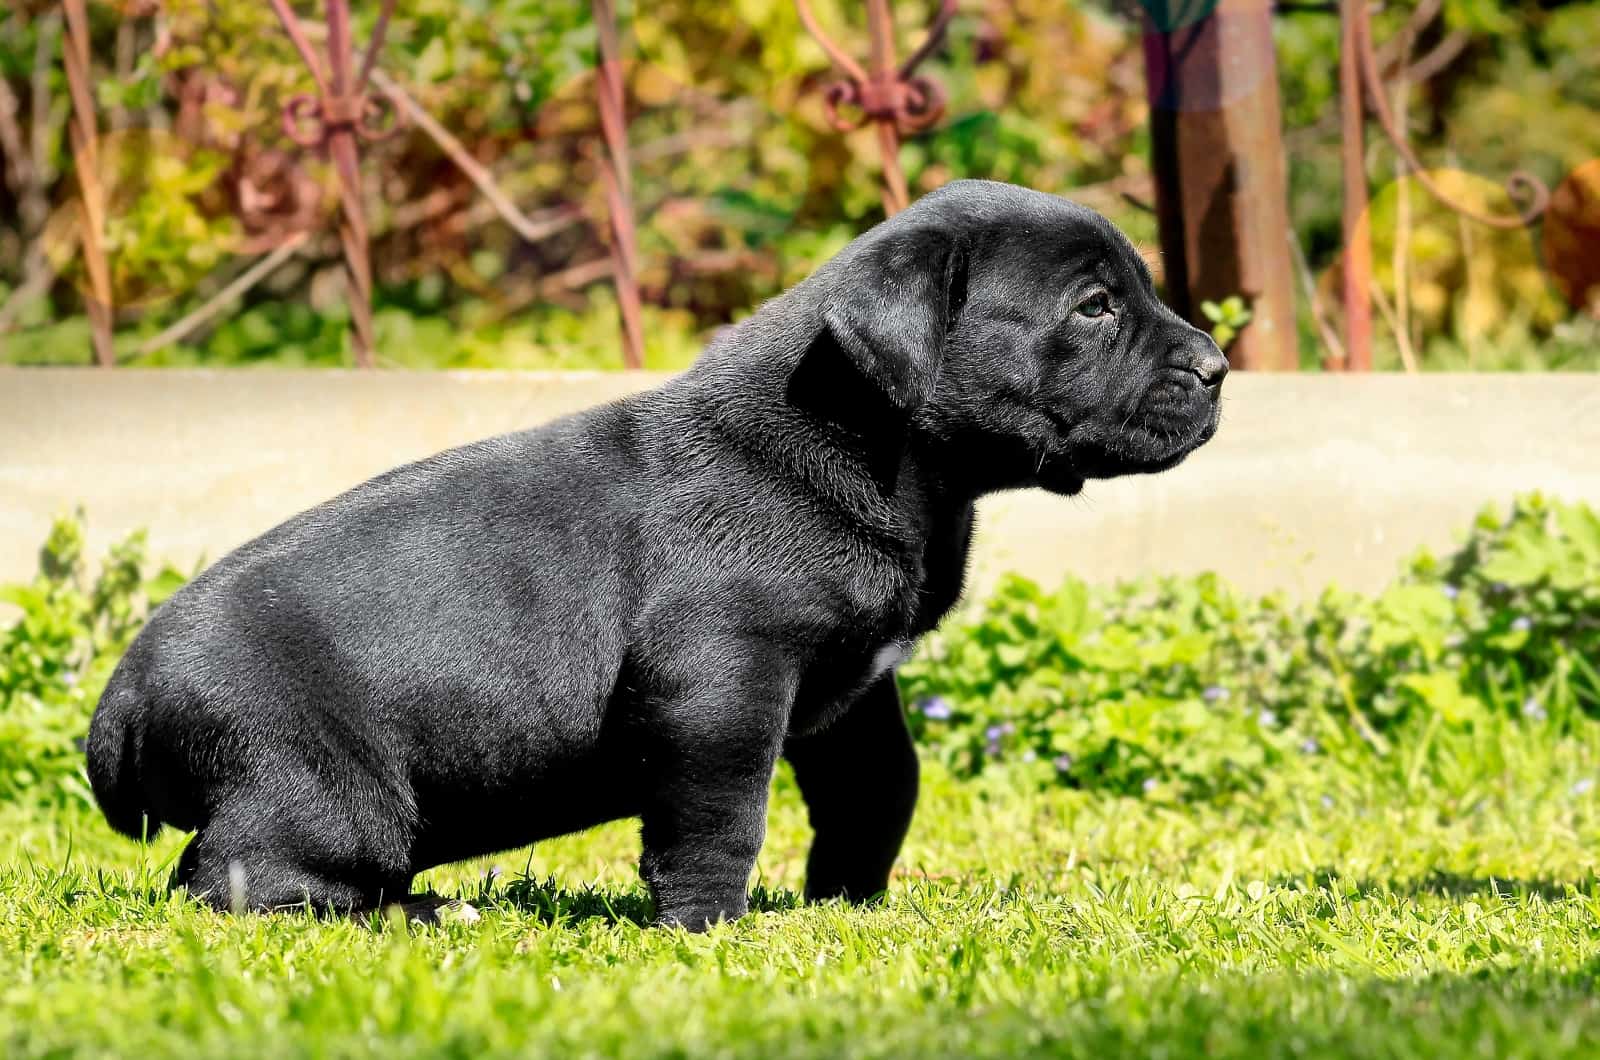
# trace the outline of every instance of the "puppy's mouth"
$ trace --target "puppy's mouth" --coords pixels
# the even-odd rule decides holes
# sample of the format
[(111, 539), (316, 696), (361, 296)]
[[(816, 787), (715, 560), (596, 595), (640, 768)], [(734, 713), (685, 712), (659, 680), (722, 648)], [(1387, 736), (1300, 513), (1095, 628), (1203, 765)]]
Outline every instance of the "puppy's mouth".
[(1073, 495), (1082, 491), (1086, 480), (1163, 472), (1176, 466), (1215, 435), (1220, 421), (1220, 387), (1205, 385), (1195, 373), (1174, 370), (1162, 373), (1121, 421), (1098, 417), (1075, 422), (1058, 410), (1031, 404), (1026, 407), (1049, 423), (1055, 440), (1039, 447), (1031, 478), (1034, 485), (1058, 494)]
[(1130, 461), (1129, 471), (1135, 473), (1156, 473), (1175, 467), (1214, 436), (1217, 428), (1217, 415), (1214, 411), (1202, 420), (1177, 429), (1142, 426), (1126, 441), (1126, 448)]
[(1220, 386), (1208, 385), (1197, 373), (1184, 369), (1170, 368), (1163, 371), (1141, 397), (1128, 425), (1114, 441), (1115, 447), (1141, 471), (1161, 471), (1176, 465), (1215, 435), (1220, 420)]
[(1220, 420), (1220, 404), (1214, 391), (1208, 388), (1176, 407), (1160, 401), (1152, 409), (1142, 404), (1121, 423), (1091, 423), (1074, 427), (1055, 414), (1049, 416), (1062, 441), (1060, 455), (1040, 462), (1040, 481), (1045, 488), (1064, 493), (1046, 478), (1054, 465), (1058, 477), (1071, 476), (1082, 486), (1082, 480), (1111, 478), (1124, 475), (1158, 473), (1175, 467), (1215, 435)]

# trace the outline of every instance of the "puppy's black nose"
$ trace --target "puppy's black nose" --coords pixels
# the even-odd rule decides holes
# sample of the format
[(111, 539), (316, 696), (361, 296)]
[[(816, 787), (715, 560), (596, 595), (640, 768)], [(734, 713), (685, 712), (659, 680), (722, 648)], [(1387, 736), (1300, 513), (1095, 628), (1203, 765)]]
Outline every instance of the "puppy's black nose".
[(1219, 387), (1229, 370), (1228, 361), (1213, 341), (1202, 333), (1197, 333), (1172, 349), (1169, 359), (1171, 365), (1193, 373), (1205, 387), (1215, 390)]
[(1210, 388), (1218, 387), (1228, 373), (1229, 367), (1226, 357), (1215, 347), (1201, 355), (1195, 363), (1193, 369), (1204, 385)]

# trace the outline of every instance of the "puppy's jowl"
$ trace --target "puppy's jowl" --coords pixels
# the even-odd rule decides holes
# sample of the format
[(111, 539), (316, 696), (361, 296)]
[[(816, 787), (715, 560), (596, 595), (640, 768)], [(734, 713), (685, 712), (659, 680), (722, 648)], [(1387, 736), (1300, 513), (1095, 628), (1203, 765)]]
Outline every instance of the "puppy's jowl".
[(92, 720), (88, 773), (109, 823), (133, 837), (167, 824), (194, 831), (174, 881), (218, 907), (360, 909), (405, 897), (415, 872), (625, 817), (642, 819), (642, 868), (662, 920), (696, 929), (746, 911), (746, 886), (762, 842), (770, 777), (780, 754), (791, 761), (817, 834), (807, 868), (806, 896), (868, 898), (883, 889), (914, 809), (918, 771), (891, 669), (960, 595), (976, 497), (1027, 486), (1073, 495), (1090, 479), (1169, 469), (1213, 435), (1226, 362), (1210, 339), (1160, 304), (1143, 261), (1110, 223), (1091, 211), (1045, 194), (987, 182), (957, 182), (861, 236), (807, 280), (719, 338), (689, 371), (660, 388), (527, 431), (472, 444), (387, 473), (274, 529), (215, 564), (159, 609), (120, 664)]

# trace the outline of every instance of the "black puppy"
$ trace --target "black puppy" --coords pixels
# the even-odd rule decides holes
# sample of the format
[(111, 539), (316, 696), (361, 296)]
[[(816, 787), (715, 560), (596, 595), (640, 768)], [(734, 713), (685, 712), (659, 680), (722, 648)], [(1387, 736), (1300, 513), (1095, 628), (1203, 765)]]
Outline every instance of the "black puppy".
[(806, 896), (863, 899), (883, 890), (915, 806), (918, 769), (891, 671), (960, 595), (977, 496), (1030, 485), (1072, 495), (1089, 479), (1169, 469), (1215, 433), (1225, 360), (1211, 340), (1159, 303), (1143, 260), (1106, 219), (1068, 201), (1000, 183), (955, 182), (866, 233), (798, 286), (716, 340), (690, 371), (657, 389), (526, 431), (475, 443), (387, 473), (285, 523), (219, 561), (156, 611), (115, 672), (90, 727), (88, 774), (110, 825), (135, 838), (166, 823), (195, 831), (174, 880), (218, 907), (360, 909), (405, 896), (415, 872), (629, 816), (642, 817), (642, 865), (661, 919), (694, 929), (745, 913), (747, 883), (763, 839), (768, 788), (779, 755), (791, 761), (815, 828)]

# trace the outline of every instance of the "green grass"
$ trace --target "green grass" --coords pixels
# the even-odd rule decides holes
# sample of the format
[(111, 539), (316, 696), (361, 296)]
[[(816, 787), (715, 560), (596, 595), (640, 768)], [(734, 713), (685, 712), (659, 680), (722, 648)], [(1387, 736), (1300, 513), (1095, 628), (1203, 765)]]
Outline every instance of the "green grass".
[(1553, 727), (1493, 722), (1475, 731), (1396, 739), (1389, 755), (1307, 756), (1249, 795), (1194, 806), (1023, 785), (1000, 770), (961, 783), (930, 764), (920, 811), (891, 894), (875, 908), (797, 904), (807, 832), (793, 784), (780, 774), (751, 917), (700, 936), (641, 927), (649, 908), (634, 870), (637, 834), (626, 822), (496, 859), (505, 871), (490, 883), (488, 861), (436, 872), (426, 882), (478, 904), (482, 920), (431, 927), (215, 914), (166, 894), (161, 884), (183, 837), (163, 837), (147, 849), (116, 839), (89, 809), (0, 811), (0, 1055), (367, 1056), (971, 1056), (975, 1055), (1593, 1057), (1600, 1042), (1600, 737), (1595, 724), (1563, 737)]

